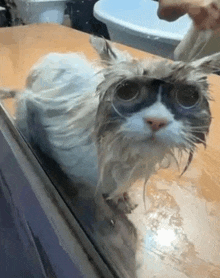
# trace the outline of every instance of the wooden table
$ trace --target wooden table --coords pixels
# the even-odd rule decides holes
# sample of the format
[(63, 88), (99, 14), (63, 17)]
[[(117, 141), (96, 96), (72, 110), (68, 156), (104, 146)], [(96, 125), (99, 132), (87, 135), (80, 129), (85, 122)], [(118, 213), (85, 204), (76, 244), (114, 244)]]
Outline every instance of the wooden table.
[[(149, 255), (149, 250), (142, 250), (140, 256), (144, 257), (147, 253), (149, 260), (144, 264), (148, 272), (154, 258), (154, 269), (149, 272), (149, 277), (153, 277), (154, 273), (160, 273), (155, 277), (191, 277), (195, 278), (210, 277), (220, 277), (220, 152), (220, 80), (218, 76), (213, 75), (209, 77), (211, 94), (215, 100), (211, 104), (213, 119), (209, 136), (207, 149), (200, 147), (189, 170), (180, 178), (178, 172), (171, 170), (160, 170), (158, 174), (150, 180), (148, 188), (148, 203), (147, 207), (152, 215), (150, 220), (143, 221), (144, 216), (143, 207), (140, 205), (129, 218), (145, 236), (146, 229), (153, 230), (153, 221), (159, 221), (157, 231), (166, 229), (167, 225), (175, 229), (178, 242), (176, 246), (169, 249), (157, 248), (153, 255)], [(89, 35), (63, 26), (52, 24), (37, 24), (33, 25), (0, 29), (0, 86), (20, 89), (24, 87), (26, 77), (30, 68), (41, 56), (51, 52), (68, 52), (72, 51), (83, 52), (90, 60), (98, 57), (89, 43)], [(119, 47), (125, 49), (137, 57), (145, 57), (154, 58), (151, 54), (146, 53), (124, 46)], [(11, 100), (6, 100), (5, 105), (10, 113), (14, 115), (15, 103)], [(132, 192), (142, 194), (142, 186), (139, 182)], [(163, 262), (161, 258), (162, 254), (166, 258)], [(139, 271), (144, 273), (144, 266)], [(162, 270), (158, 272), (157, 265)], [(142, 277), (148, 277), (145, 273)]]

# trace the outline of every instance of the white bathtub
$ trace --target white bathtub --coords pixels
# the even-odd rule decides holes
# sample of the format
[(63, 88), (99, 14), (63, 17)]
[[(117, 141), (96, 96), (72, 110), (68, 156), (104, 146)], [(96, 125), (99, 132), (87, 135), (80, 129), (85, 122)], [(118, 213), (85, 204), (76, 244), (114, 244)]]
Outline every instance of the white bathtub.
[(166, 57), (171, 57), (175, 48), (187, 32), (191, 24), (191, 20), (187, 15), (172, 23), (161, 20), (158, 18), (157, 13), (158, 3), (151, 0), (99, 0), (94, 7), (94, 16), (99, 20), (106, 24), (108, 29), (111, 40), (118, 42), (155, 54)]

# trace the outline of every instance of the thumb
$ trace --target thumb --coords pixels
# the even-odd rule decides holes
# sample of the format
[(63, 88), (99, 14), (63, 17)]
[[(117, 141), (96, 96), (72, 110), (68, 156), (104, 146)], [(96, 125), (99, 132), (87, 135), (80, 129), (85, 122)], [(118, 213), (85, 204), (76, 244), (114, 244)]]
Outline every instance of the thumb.
[(165, 20), (171, 22), (177, 20), (177, 19), (187, 13), (180, 7), (176, 6), (165, 6), (161, 4), (160, 3), (157, 12), (157, 14), (160, 19)]

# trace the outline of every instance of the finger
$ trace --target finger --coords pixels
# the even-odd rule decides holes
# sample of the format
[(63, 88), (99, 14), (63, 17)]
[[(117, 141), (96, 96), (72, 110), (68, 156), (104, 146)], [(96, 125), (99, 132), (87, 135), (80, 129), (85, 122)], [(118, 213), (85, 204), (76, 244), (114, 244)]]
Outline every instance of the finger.
[(184, 12), (181, 8), (165, 7), (159, 7), (157, 13), (158, 17), (163, 20), (165, 20), (171, 22), (177, 20), (177, 19), (185, 14), (185, 10)]
[(209, 4), (211, 5), (201, 7), (197, 6), (191, 6), (189, 9), (189, 16), (192, 18), (197, 29), (211, 29), (218, 28), (220, 15), (220, 11), (216, 5), (214, 4)]

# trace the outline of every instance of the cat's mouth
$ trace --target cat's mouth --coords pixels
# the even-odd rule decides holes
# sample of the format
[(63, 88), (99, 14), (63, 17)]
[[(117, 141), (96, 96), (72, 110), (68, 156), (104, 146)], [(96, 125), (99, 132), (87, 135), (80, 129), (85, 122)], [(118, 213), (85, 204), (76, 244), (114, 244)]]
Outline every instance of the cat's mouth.
[(156, 134), (157, 133), (152, 133), (151, 135), (146, 138), (145, 137), (145, 141), (144, 139), (145, 143), (155, 145), (161, 145), (161, 141)]
[(158, 146), (166, 147), (170, 144), (167, 144), (166, 140), (164, 140), (164, 138), (160, 135), (156, 133), (158, 132), (152, 132), (148, 138), (147, 139), (148, 144), (152, 144), (152, 146), (157, 146), (158, 148)]
[(157, 140), (155, 133), (152, 133), (151, 137), (150, 138), (151, 141), (153, 141)]

